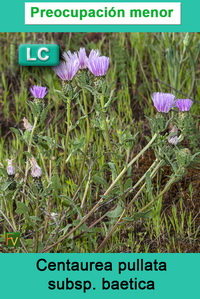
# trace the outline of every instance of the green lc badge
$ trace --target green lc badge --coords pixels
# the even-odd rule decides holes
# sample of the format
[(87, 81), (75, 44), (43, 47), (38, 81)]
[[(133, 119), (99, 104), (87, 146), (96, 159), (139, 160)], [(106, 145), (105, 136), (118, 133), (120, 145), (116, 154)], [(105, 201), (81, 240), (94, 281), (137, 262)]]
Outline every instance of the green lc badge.
[(60, 52), (59, 46), (56, 44), (22, 44), (19, 46), (18, 53), (18, 59), (19, 65), (24, 66), (56, 66), (59, 64)]

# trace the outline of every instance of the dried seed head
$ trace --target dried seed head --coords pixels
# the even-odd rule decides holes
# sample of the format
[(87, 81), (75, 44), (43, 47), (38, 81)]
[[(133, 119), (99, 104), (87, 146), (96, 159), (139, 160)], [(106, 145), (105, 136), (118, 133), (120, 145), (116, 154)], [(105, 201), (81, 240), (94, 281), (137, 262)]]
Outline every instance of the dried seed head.
[(40, 178), (42, 175), (42, 171), (40, 167), (37, 163), (34, 157), (33, 156), (30, 160), (31, 166), (31, 176), (34, 178)]
[(25, 117), (21, 120), (23, 120), (25, 130), (27, 130), (31, 132), (33, 128), (33, 127), (28, 121)]
[(174, 125), (170, 131), (170, 133), (173, 133), (178, 132), (178, 128)]
[(178, 136), (172, 136), (168, 138), (168, 143), (172, 144), (173, 145), (177, 145), (178, 141)]
[(173, 145), (177, 145), (178, 141), (179, 143), (178, 137), (176, 133), (178, 132), (178, 128), (175, 126), (174, 125), (170, 131), (170, 135), (171, 135), (173, 136), (169, 136), (168, 139), (168, 143), (172, 144)]

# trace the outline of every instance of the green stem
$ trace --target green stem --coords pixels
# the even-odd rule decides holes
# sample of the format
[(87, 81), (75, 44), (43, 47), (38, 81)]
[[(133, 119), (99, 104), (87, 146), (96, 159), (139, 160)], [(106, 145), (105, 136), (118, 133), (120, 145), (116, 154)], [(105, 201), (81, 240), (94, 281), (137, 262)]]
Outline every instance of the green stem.
[[(117, 159), (116, 159), (112, 146), (110, 139), (109, 131), (105, 112), (103, 111), (105, 103), (104, 100), (104, 96), (102, 95), (100, 99), (102, 109), (103, 121), (105, 134), (106, 146), (107, 150), (110, 150), (112, 159), (113, 159), (117, 172), (118, 175), (120, 172), (120, 171)], [(122, 194), (124, 193), (122, 181), (120, 180), (119, 179), (120, 190)]]
[(44, 171), (45, 171), (45, 175), (48, 183), (49, 179), (49, 178), (47, 170), (45, 163), (44, 158), (40, 150), (39, 145), (37, 148), (40, 155), (43, 167)]
[[(31, 132), (29, 141), (28, 146), (27, 152), (30, 154), (31, 154), (31, 150), (33, 137), (35, 129), (37, 125), (38, 119), (37, 115), (34, 119), (34, 124)], [(25, 175), (24, 184), (23, 191), (24, 193), (26, 182), (27, 182), (28, 170), (28, 161), (26, 162)]]
[[(129, 204), (123, 211), (121, 215), (117, 221), (114, 226), (106, 237), (100, 245), (95, 252), (96, 253), (98, 253), (103, 247), (106, 243), (117, 227), (121, 221), (125, 214), (128, 208), (135, 200), (144, 188), (146, 184), (144, 184)], [(171, 186), (176, 180), (177, 176), (181, 170), (180, 167), (176, 174), (172, 177), (166, 185), (164, 189), (162, 190), (158, 196), (151, 201), (144, 207), (137, 212), (139, 213), (143, 212), (155, 202), (162, 196), (166, 193)], [(156, 172), (164, 162), (162, 159), (157, 168), (157, 170), (155, 169)]]
[[(158, 169), (164, 165), (164, 160), (162, 160), (159, 164), (157, 158), (145, 173), (133, 187), (129, 190), (128, 191), (125, 195), (126, 198), (134, 189), (136, 189), (139, 184), (145, 179), (147, 172), (151, 171), (153, 172), (150, 175), (150, 176), (152, 179), (155, 175)], [(90, 229), (97, 224), (103, 219), (106, 217), (107, 213), (106, 211), (106, 213), (90, 225), (89, 228)], [(135, 197), (134, 197), (126, 208), (127, 209), (136, 199), (139, 195), (143, 189), (146, 184), (145, 183), (137, 193)], [(75, 238), (79, 237), (81, 235), (85, 233), (83, 232), (78, 235), (79, 236), (73, 237)], [(155, 166), (155, 169), (152, 171), (152, 170)]]
[(86, 158), (88, 148), (90, 139), (90, 124), (88, 116), (88, 112), (87, 101), (86, 95), (84, 89), (83, 90), (83, 99), (85, 112), (87, 128), (86, 131), (86, 142), (85, 146), (84, 153), (81, 165), (79, 174), (79, 178), (78, 185), (79, 185), (82, 179), (82, 174)]
[(10, 214), (10, 218), (12, 221), (13, 226), (16, 232), (16, 229), (17, 231), (16, 224), (14, 219), (13, 210), (13, 204), (11, 200), (10, 203), (10, 208), (9, 206)]
[(121, 172), (118, 176), (113, 182), (103, 195), (95, 205), (85, 217), (80, 221), (78, 225), (69, 231), (69, 232), (56, 242), (45, 249), (41, 252), (46, 252), (50, 250), (50, 249), (58, 244), (67, 238), (83, 224), (96, 210), (102, 203), (104, 201), (104, 197), (107, 196), (117, 183), (119, 180), (133, 164), (135, 162), (139, 159), (141, 155), (143, 155), (146, 150), (150, 147), (155, 140), (159, 133), (156, 133), (149, 142), (137, 156), (132, 159), (129, 163)]
[[(131, 201), (129, 203), (127, 207), (125, 208), (124, 209), (121, 215), (113, 227), (105, 238), (99, 246), (95, 252), (96, 253), (98, 253), (103, 247), (107, 242), (108, 240), (114, 232), (117, 227), (121, 221), (128, 209), (136, 200), (143, 190), (145, 188), (146, 184), (145, 182), (142, 186)], [(152, 172), (150, 176), (152, 178), (154, 177), (157, 172), (164, 163), (164, 160), (161, 160), (157, 165), (155, 168)], [(146, 177), (146, 175), (149, 170), (147, 170), (147, 171), (143, 176), (141, 179), (145, 177)], [(153, 165), (155, 163), (154, 161)]]
[[(35, 253), (39, 252), (38, 251), (38, 247), (39, 233), (37, 228), (36, 226), (35, 244)], [(36, 203), (35, 216), (36, 217), (38, 218), (39, 216), (39, 201), (37, 196), (36, 201)], [(37, 224), (35, 225), (37, 226)], [(37, 220), (36, 221), (37, 223)]]
[(68, 97), (67, 102), (67, 130), (65, 142), (64, 149), (63, 162), (61, 168), (61, 178), (63, 174), (65, 169), (66, 161), (68, 146), (69, 135), (70, 131), (71, 121), (71, 101)]
[(165, 187), (156, 198), (149, 202), (146, 206), (139, 210), (139, 213), (144, 211), (155, 202), (167, 192), (173, 183), (174, 184), (176, 182), (177, 176), (179, 173), (181, 169), (180, 167), (177, 172), (168, 182)]
[(45, 237), (47, 229), (49, 218), (49, 216), (51, 208), (51, 199), (49, 198), (48, 197), (47, 206), (45, 218), (43, 233), (42, 241), (46, 240), (45, 239)]
[(133, 189), (134, 191), (146, 177), (146, 175), (147, 173), (152, 171), (152, 170), (158, 163), (158, 159), (156, 159), (149, 168), (144, 174), (137, 182), (132, 188), (130, 188), (126, 194), (126, 198), (131, 192), (132, 194)]
[(104, 196), (108, 195), (113, 188), (116, 184), (127, 171), (140, 157), (140, 156), (144, 154), (144, 153), (151, 145), (155, 140), (157, 138), (158, 134), (157, 132), (156, 134), (154, 134), (152, 138), (146, 146), (142, 149), (138, 155), (133, 158), (124, 168), (113, 182), (109, 187), (105, 193)]

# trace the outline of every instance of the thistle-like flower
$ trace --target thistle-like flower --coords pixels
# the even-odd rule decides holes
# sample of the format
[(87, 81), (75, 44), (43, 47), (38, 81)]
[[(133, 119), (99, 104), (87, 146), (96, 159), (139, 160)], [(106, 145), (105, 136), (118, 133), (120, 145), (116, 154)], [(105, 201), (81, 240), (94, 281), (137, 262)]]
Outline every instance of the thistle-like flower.
[(159, 112), (168, 113), (172, 108), (175, 104), (175, 96), (172, 94), (168, 93), (164, 93), (156, 92), (155, 94), (154, 92), (152, 98), (154, 105), (158, 111)]
[(79, 60), (78, 55), (76, 52), (72, 53), (71, 51), (66, 51), (68, 52), (64, 52), (62, 55), (63, 59), (67, 62), (78, 60)]
[(94, 58), (100, 57), (100, 53), (101, 54), (99, 50), (95, 49), (97, 50), (94, 50), (92, 49), (89, 55), (89, 59)]
[(24, 117), (22, 120), (23, 120), (23, 122), (25, 130), (29, 131), (30, 133), (32, 131), (33, 127), (28, 121), (29, 120)]
[(183, 112), (185, 111), (189, 111), (193, 103), (193, 101), (189, 99), (177, 99), (175, 103), (176, 106), (179, 110)]
[(31, 88), (30, 89), (30, 90), (32, 94), (34, 97), (34, 98), (39, 99), (43, 99), (48, 92), (47, 88), (45, 87), (35, 85)]
[(78, 51), (79, 67), (80, 69), (84, 69), (88, 67), (87, 66), (86, 62), (88, 58), (87, 57), (85, 48), (80, 48), (80, 50)]
[(8, 176), (14, 176), (15, 174), (15, 167), (13, 165), (13, 159), (8, 159), (7, 162), (7, 170), (6, 168)]
[(104, 56), (100, 56), (99, 57), (100, 53), (99, 51), (92, 50), (89, 56), (89, 57), (86, 62), (88, 69), (94, 74), (92, 75), (99, 76), (105, 76), (107, 72), (109, 65), (110, 61), (109, 57)]
[(58, 76), (64, 81), (71, 81), (78, 71), (79, 69), (79, 60), (77, 59), (70, 59), (65, 62), (61, 62), (58, 66), (54, 67), (53, 68), (53, 69)]
[(35, 158), (33, 157), (30, 158), (31, 168), (31, 176), (34, 178), (41, 178), (42, 174), (42, 171), (40, 167), (37, 163)]

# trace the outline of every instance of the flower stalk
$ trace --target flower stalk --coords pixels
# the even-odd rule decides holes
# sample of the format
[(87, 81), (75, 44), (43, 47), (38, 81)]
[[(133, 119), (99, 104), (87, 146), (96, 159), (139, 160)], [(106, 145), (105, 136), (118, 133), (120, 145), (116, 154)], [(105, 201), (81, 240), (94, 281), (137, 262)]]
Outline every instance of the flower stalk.
[[(114, 232), (119, 224), (120, 224), (128, 209), (138, 197), (146, 186), (146, 183), (143, 184), (143, 185), (128, 205), (123, 211), (119, 218), (113, 227), (105, 238), (99, 246), (95, 252), (96, 253), (100, 252), (101, 250), (107, 242), (108, 240)], [(168, 191), (171, 186), (176, 180), (179, 173), (181, 169), (179, 168), (178, 172), (172, 177), (166, 185), (165, 187), (156, 198), (152, 200), (144, 207), (138, 211), (138, 213), (142, 213), (143, 212), (154, 203)], [(164, 162), (162, 159), (158, 164), (157, 166), (151, 174), (150, 177), (152, 178), (157, 172), (163, 164)]]
[(64, 173), (65, 168), (66, 164), (67, 153), (68, 147), (69, 136), (71, 127), (71, 100), (68, 96), (67, 101), (67, 131), (65, 140), (64, 151), (63, 159), (61, 169), (61, 178)]
[[(34, 123), (32, 129), (30, 133), (30, 138), (29, 140), (27, 152), (30, 154), (31, 154), (31, 150), (33, 138), (35, 129), (37, 125), (38, 120), (38, 116), (36, 116), (34, 120)], [(23, 192), (24, 192), (27, 180), (28, 173), (29, 167), (28, 161), (27, 159), (25, 171), (24, 182)]]
[(86, 133), (86, 141), (84, 153), (82, 160), (81, 166), (80, 169), (80, 173), (79, 177), (78, 186), (81, 182), (82, 178), (82, 174), (86, 158), (87, 153), (90, 140), (90, 124), (88, 114), (87, 100), (86, 95), (84, 88), (83, 89), (83, 97), (84, 107), (86, 119), (86, 126), (87, 124)]
[(46, 252), (48, 251), (55, 246), (66, 239), (80, 227), (81, 227), (83, 223), (85, 223), (88, 218), (93, 214), (99, 206), (104, 200), (104, 197), (106, 197), (114, 187), (117, 183), (131, 166), (139, 159), (141, 155), (143, 155), (146, 150), (150, 147), (157, 137), (158, 135), (158, 133), (156, 133), (149, 142), (138, 155), (131, 160), (128, 164), (121, 172), (106, 191), (103, 195), (86, 216), (80, 221), (78, 225), (77, 225), (73, 228), (65, 235), (60, 239), (53, 244), (49, 246), (41, 252)]

